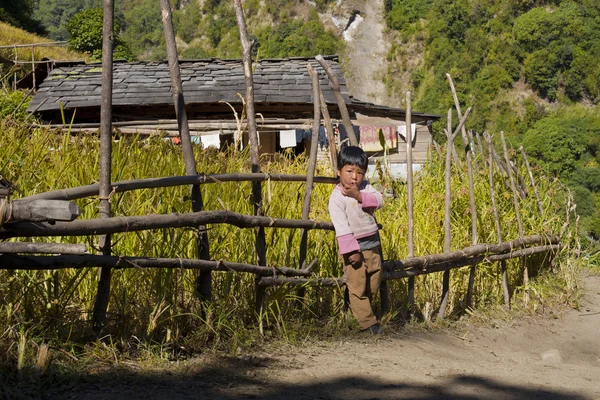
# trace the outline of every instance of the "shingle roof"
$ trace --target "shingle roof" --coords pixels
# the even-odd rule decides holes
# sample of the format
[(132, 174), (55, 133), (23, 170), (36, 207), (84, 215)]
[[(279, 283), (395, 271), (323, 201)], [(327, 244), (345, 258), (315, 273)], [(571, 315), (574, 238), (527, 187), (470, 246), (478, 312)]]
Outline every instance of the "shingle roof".
[[(327, 103), (335, 104), (335, 98), (329, 86), (326, 74), (314, 59), (300, 58), (266, 59), (259, 62), (254, 72), (255, 103), (312, 103), (312, 86), (306, 64), (311, 63), (320, 76), (320, 85)], [(60, 109), (60, 102), (65, 110), (86, 107), (99, 107), (101, 102), (101, 80), (102, 68), (101, 64), (59, 64), (49, 74), (30, 103), (28, 112), (40, 112)], [(235, 94), (245, 95), (245, 85), (242, 61), (237, 60), (202, 59), (204, 60), (180, 60), (180, 66), (184, 97), (187, 105), (226, 101), (232, 103), (241, 103), (241, 98)], [(113, 106), (173, 105), (168, 62), (143, 62), (129, 63), (115, 62), (113, 72)], [(326, 57), (330, 63), (340, 82), (340, 89), (347, 103), (349, 103), (348, 90), (335, 56)]]
[[(283, 59), (265, 59), (258, 62), (253, 73), (255, 110), (264, 117), (293, 118), (313, 118), (312, 82), (306, 66), (310, 63), (319, 75), (319, 84), (332, 118), (341, 118), (337, 104), (325, 72), (314, 58), (295, 57)], [(87, 64), (80, 62), (54, 62), (54, 68), (42, 83), (29, 105), (28, 111), (40, 115), (43, 120), (60, 123), (64, 112), (76, 112), (74, 122), (99, 122), (102, 80), (102, 67), (101, 63)], [(226, 102), (240, 109), (245, 91), (245, 84), (242, 60), (209, 59), (179, 60), (185, 104), (188, 111), (188, 117), (197, 119), (216, 118), (232, 118), (232, 112)], [(113, 68), (113, 116), (123, 120), (174, 118), (174, 110), (168, 62), (115, 62)], [(356, 112), (366, 115), (394, 117), (404, 119), (404, 110), (387, 107), (361, 101), (349, 96), (347, 85), (339, 65), (337, 56), (325, 56), (338, 80), (341, 94), (352, 116)], [(437, 119), (441, 116), (413, 112), (413, 122)]]

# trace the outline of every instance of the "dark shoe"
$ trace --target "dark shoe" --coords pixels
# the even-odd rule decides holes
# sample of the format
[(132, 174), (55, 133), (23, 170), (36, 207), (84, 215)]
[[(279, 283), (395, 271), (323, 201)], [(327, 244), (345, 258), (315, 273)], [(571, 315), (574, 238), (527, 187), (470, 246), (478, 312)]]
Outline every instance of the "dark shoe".
[(380, 323), (377, 323), (361, 331), (364, 332), (366, 332), (371, 334), (374, 335), (382, 335), (385, 333), (379, 324)]

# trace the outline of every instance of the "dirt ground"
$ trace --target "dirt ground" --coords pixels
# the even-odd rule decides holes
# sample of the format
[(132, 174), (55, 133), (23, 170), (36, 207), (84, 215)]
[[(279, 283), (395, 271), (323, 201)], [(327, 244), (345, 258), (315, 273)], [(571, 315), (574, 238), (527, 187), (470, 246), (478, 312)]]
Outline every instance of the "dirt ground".
[(62, 383), (45, 392), (42, 398), (55, 399), (231, 399), (245, 398), (273, 399), (475, 399), (600, 399), (600, 276), (591, 275), (586, 278), (587, 289), (579, 310), (570, 309), (544, 317), (526, 317), (483, 327), (461, 322), (456, 329), (417, 332), (400, 328), (396, 330), (389, 328), (381, 338), (360, 334), (342, 340), (314, 343), (303, 346), (272, 349), (272, 354), (263, 350), (250, 356), (207, 358), (188, 361), (186, 366), (148, 373), (138, 372), (139, 367), (132, 363), (119, 369), (70, 380), (67, 376)]

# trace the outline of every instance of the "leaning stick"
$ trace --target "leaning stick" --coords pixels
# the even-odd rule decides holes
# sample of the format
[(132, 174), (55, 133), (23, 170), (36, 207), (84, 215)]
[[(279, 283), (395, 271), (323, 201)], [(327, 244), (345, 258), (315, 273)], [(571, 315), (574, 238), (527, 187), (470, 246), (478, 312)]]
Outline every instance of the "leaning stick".
[(544, 215), (544, 211), (537, 186), (527, 157), (526, 153), (523, 147), (524, 146), (520, 146), (520, 150), (526, 166), (531, 183), (533, 187), (537, 202), (541, 217), (542, 216)]
[[(445, 209), (444, 230), (445, 234), (444, 239), (444, 252), (450, 252), (451, 242), (450, 222), (451, 212), (451, 164), (452, 162), (451, 155), (455, 140), (458, 130), (452, 133), (452, 111), (451, 107), (448, 111), (447, 120), (447, 126), (445, 133), (447, 138), (446, 149), (445, 178)], [(445, 270), (443, 276), (443, 281), (442, 298), (440, 308), (438, 312), (438, 318), (443, 319), (445, 316), (449, 293), (450, 278), (450, 274), (449, 270)]]
[(319, 94), (321, 109), (321, 113), (322, 113), (327, 136), (333, 174), (334, 177), (336, 177), (337, 163), (337, 151), (334, 134), (333, 127), (328, 109), (321, 89), (319, 84)]
[[(472, 244), (474, 245), (478, 243), (477, 213), (474, 190), (473, 167), (472, 160), (475, 156), (474, 148), (465, 128), (463, 124), (461, 131), (463, 142), (465, 146), (465, 152), (467, 167), (470, 202), (470, 210), (472, 226)], [(472, 300), (475, 275), (475, 264), (471, 268), (469, 273), (468, 286), (466, 298), (466, 305), (469, 309), (472, 304)], [(451, 75), (447, 73), (446, 75), (449, 82), (457, 111), (458, 117), (462, 118), (460, 106)]]
[(340, 90), (340, 86), (337, 78), (330, 65), (320, 54), (315, 57), (317, 61), (325, 71), (328, 77), (330, 86), (336, 99), (345, 129), (352, 146), (358, 146), (359, 143), (354, 131), (346, 105)]

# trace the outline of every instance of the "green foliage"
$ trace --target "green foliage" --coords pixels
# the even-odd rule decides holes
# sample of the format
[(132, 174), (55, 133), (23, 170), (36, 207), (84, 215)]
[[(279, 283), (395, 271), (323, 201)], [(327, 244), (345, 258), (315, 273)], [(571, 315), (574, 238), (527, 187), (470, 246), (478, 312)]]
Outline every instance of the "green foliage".
[(0, 119), (11, 117), (21, 120), (26, 118), (27, 114), (26, 110), (28, 105), (28, 101), (26, 101), (26, 91), (11, 91), (4, 89), (0, 89)]
[(134, 0), (125, 2), (121, 5), (120, 10), (123, 14), (123, 38), (130, 47), (133, 54), (138, 58), (148, 60), (161, 60), (166, 58), (166, 50), (159, 2), (155, 0)]
[(260, 57), (273, 58), (295, 56), (301, 56), (308, 57), (320, 54), (337, 54), (341, 49), (342, 44), (341, 40), (331, 33), (325, 30), (324, 26), (319, 20), (316, 12), (312, 12), (308, 21), (304, 22), (299, 20), (287, 20), (280, 22), (277, 26), (264, 28), (257, 33)]
[(568, 107), (551, 114), (535, 123), (532, 129), (528, 130), (524, 137), (523, 144), (527, 151), (545, 168), (553, 174), (568, 178), (580, 165), (579, 161), (583, 159), (588, 149), (596, 143), (596, 139), (600, 133), (600, 116), (598, 112), (580, 107)]
[[(103, 20), (103, 12), (102, 8), (94, 8), (75, 14), (67, 24), (67, 29), (70, 35), (69, 43), (71, 47), (77, 51), (89, 54), (93, 60), (101, 60), (102, 56)], [(126, 45), (121, 39), (119, 35), (120, 27), (117, 21), (115, 21), (113, 43), (114, 46), (113, 55), (115, 59), (133, 60), (133, 56)]]
[(68, 40), (69, 34), (66, 26), (69, 20), (76, 14), (82, 11), (95, 7), (102, 7), (102, 0), (82, 0), (78, 1), (66, 0), (36, 0), (34, 3), (34, 10), (33, 17), (39, 20), (44, 27), (49, 38), (60, 41)]
[(424, 18), (434, 1), (432, 0), (388, 0), (386, 3), (386, 23), (389, 28), (406, 32), (410, 29), (410, 24), (417, 22), (420, 18)]
[(30, 32), (41, 34), (44, 34), (44, 29), (40, 21), (35, 18), (33, 10), (35, 1), (33, 0), (4, 0), (0, 2), (0, 20), (16, 27), (24, 29)]

